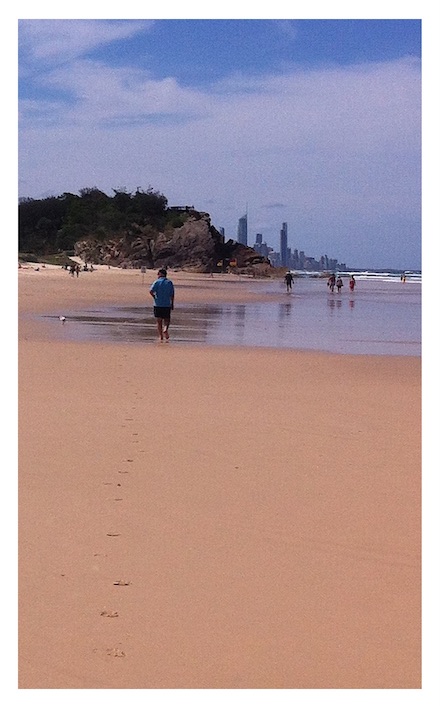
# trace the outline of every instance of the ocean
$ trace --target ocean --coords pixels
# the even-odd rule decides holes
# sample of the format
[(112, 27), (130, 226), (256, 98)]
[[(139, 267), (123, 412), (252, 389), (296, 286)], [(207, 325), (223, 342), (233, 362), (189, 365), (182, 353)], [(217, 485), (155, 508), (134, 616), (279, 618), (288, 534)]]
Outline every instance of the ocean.
[[(324, 351), (342, 354), (361, 354), (421, 356), (421, 275), (407, 276), (406, 282), (402, 282), (399, 276), (388, 273), (363, 273), (356, 276), (356, 287), (353, 293), (349, 291), (348, 278), (343, 279), (344, 284), (341, 294), (329, 292), (325, 278), (299, 277), (294, 280), (292, 293), (286, 293), (284, 282), (241, 279), (240, 286), (265, 294), (265, 302), (179, 305), (179, 291), (170, 329), (171, 341), (180, 344), (189, 344), (262, 347)], [(156, 327), (150, 302), (144, 307), (113, 307), (65, 313), (69, 324), (60, 328), (57, 316), (46, 317), (58, 322), (58, 335), (75, 340), (97, 340), (124, 343), (156, 342)]]

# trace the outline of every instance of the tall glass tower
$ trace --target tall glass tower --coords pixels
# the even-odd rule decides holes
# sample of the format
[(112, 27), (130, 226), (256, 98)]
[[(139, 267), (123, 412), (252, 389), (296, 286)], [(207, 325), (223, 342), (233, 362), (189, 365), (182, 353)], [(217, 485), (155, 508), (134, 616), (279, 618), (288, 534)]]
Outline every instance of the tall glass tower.
[(239, 218), (238, 224), (237, 235), (237, 242), (246, 246), (247, 246), (247, 214)]
[(287, 224), (285, 221), (282, 225), (282, 228), (280, 232), (280, 252), (281, 266), (286, 267), (289, 265), (288, 260), (288, 249), (287, 245), (288, 241), (288, 229)]

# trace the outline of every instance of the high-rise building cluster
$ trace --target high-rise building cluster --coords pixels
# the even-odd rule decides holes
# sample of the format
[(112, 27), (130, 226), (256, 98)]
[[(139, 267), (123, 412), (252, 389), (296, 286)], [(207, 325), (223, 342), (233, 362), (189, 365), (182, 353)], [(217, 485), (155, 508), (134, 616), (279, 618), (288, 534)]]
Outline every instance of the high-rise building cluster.
[[(338, 263), (337, 259), (329, 258), (326, 254), (317, 259), (311, 255), (306, 255), (304, 251), (296, 249), (292, 250), (288, 245), (288, 224), (283, 221), (280, 233), (280, 248), (278, 252), (264, 242), (262, 234), (258, 232), (255, 236), (255, 242), (252, 248), (261, 255), (268, 258), (273, 266), (278, 267), (285, 267), (292, 270), (323, 271), (330, 271), (337, 270), (344, 271), (347, 269), (345, 263)], [(248, 232), (247, 213), (238, 220), (237, 241), (244, 245), (248, 245)]]

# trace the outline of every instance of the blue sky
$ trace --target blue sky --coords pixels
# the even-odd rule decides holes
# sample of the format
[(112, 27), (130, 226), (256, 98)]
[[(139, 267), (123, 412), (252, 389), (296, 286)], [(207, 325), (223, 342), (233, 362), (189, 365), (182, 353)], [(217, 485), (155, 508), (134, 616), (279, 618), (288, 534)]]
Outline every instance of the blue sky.
[(19, 20), (19, 122), (18, 195), (39, 198), (95, 186), (112, 196), (114, 189), (154, 188), (167, 196), (170, 205), (190, 204), (211, 214), (213, 225), (225, 228), (226, 236), (236, 238), (238, 218), (248, 209), (248, 241), (252, 246), (257, 231), (277, 251), (281, 224), (287, 221), (289, 245), (316, 257), (326, 254), (354, 267), (394, 267), (406, 269), (421, 268), (421, 24), (419, 19), (152, 19), (39, 19)]

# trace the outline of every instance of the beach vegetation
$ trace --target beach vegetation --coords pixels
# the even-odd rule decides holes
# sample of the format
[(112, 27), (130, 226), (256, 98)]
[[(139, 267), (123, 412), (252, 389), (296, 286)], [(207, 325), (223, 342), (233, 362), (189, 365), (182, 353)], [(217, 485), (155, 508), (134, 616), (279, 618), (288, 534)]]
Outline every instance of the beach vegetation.
[(74, 256), (74, 252), (71, 251), (67, 252), (58, 253), (42, 256), (38, 256), (32, 253), (20, 253), (18, 257), (19, 263), (44, 264), (63, 267), (66, 265), (75, 264), (75, 261), (69, 256)]
[(33, 253), (40, 256), (74, 249), (75, 244), (78, 240), (91, 239), (102, 241), (111, 236), (126, 236), (130, 238), (140, 228), (148, 228), (156, 232), (163, 229), (170, 220), (170, 216), (181, 226), (186, 218), (167, 211), (168, 202), (165, 196), (149, 187), (144, 190), (139, 187), (132, 193), (121, 187), (113, 190), (113, 195), (109, 196), (95, 186), (81, 189), (78, 194), (66, 192), (58, 196), (52, 196), (42, 199), (23, 198), (19, 199), (18, 238), (19, 252)]
[(186, 220), (186, 216), (182, 215), (171, 214), (171, 216), (166, 225), (174, 229), (175, 228), (179, 228), (183, 226)]

